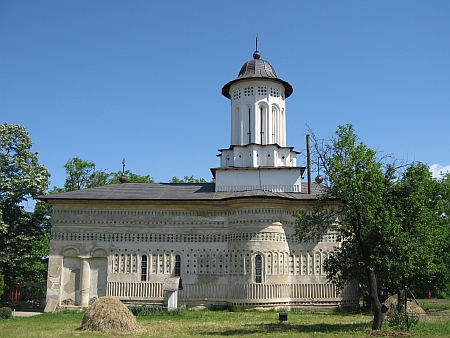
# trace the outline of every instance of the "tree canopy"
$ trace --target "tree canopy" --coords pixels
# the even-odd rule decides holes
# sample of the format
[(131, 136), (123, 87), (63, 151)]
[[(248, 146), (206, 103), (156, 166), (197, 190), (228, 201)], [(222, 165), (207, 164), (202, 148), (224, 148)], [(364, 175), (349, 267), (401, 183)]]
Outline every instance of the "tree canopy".
[[(352, 279), (357, 279), (368, 291), (374, 312), (373, 329), (380, 329), (382, 322), (382, 297), (378, 297), (383, 288), (394, 292), (406, 285), (437, 279), (446, 257), (445, 252), (449, 237), (449, 225), (448, 218), (449, 202), (448, 177), (440, 181), (432, 178), (427, 166), (421, 163), (405, 164), (396, 166), (395, 161), (391, 163), (359, 141), (351, 125), (339, 126), (334, 137), (328, 142), (322, 143), (315, 139), (315, 154), (324, 172), (324, 188), (313, 210), (300, 212), (297, 216), (296, 232), (301, 239), (319, 238), (331, 230), (339, 232), (343, 241), (325, 263), (328, 278), (339, 286)], [(446, 277), (440, 274), (439, 279), (445, 283)]]
[[(27, 212), (21, 204), (27, 200), (45, 192), (48, 187), (49, 172), (38, 160), (38, 153), (31, 151), (32, 142), (25, 127), (18, 125), (5, 123), (0, 126), (0, 248), (0, 286), (4, 284), (7, 288), (27, 280), (38, 281), (45, 279), (46, 266), (43, 262), (43, 257), (48, 254), (48, 241), (49, 231), (46, 216), (39, 207), (33, 212)], [(1, 294), (5, 290), (0, 290)]]
[(177, 178), (179, 177), (174, 176), (169, 182), (170, 183), (207, 183), (207, 181), (205, 179), (201, 178), (197, 179), (193, 175), (189, 176), (184, 176), (184, 178), (182, 179)]
[(64, 188), (60, 188), (54, 187), (51, 192), (52, 193), (66, 192), (70, 191), (96, 187), (111, 184), (115, 184), (120, 183), (120, 177), (123, 175), (127, 177), (127, 182), (132, 183), (153, 183), (153, 178), (149, 175), (141, 175), (135, 174), (128, 170), (108, 173), (104, 170), (97, 170), (94, 162), (84, 160), (78, 157), (73, 158), (68, 160), (64, 166), (66, 173), (66, 177), (64, 185)]
[[(49, 192), (52, 193), (66, 192), (70, 191), (96, 187), (111, 184), (119, 184), (121, 176), (126, 176), (126, 183), (153, 183), (154, 181), (150, 175), (140, 175), (132, 173), (130, 170), (126, 170), (108, 173), (104, 170), (97, 170), (94, 162), (84, 160), (78, 157), (75, 157), (68, 160), (64, 166), (66, 173), (64, 188), (55, 187)], [(208, 183), (204, 178), (196, 178), (192, 175), (190, 176), (184, 176), (183, 179), (173, 176), (169, 183)]]
[(129, 169), (124, 171), (119, 171), (114, 173), (110, 173), (108, 177), (107, 184), (115, 184), (120, 183), (120, 178), (122, 175), (126, 177), (126, 182), (131, 183), (152, 183), (154, 182), (153, 178), (149, 175), (140, 175), (132, 173)]
[(69, 159), (64, 166), (67, 175), (65, 180), (64, 187), (65, 191), (71, 191), (78, 190), (95, 186), (98, 182), (103, 176), (100, 172), (96, 172), (94, 162), (86, 161), (76, 157), (75, 158)]

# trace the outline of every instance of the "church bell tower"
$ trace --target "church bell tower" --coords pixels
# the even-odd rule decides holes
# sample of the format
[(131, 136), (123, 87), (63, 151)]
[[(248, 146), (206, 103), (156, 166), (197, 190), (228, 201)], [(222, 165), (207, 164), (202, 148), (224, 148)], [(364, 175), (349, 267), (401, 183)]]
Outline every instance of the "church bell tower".
[(286, 100), (293, 92), (293, 88), (289, 83), (278, 78), (273, 68), (267, 61), (260, 59), (260, 53), (255, 51), (252, 59), (243, 65), (236, 79), (229, 82), (222, 88), (222, 94), (231, 101), (231, 143), (229, 149), (220, 149), (220, 167), (211, 169), (216, 182), (216, 191), (229, 192), (237, 191), (260, 190), (278, 192), (301, 192), (301, 178), (304, 168), (296, 166), (296, 155), (299, 153), (286, 146)]

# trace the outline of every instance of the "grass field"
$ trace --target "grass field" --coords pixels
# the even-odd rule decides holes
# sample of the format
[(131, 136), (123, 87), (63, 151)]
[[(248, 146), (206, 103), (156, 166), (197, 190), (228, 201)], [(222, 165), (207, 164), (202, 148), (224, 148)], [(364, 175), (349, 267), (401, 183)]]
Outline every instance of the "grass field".
[(450, 337), (450, 301), (421, 301), (421, 305), (430, 313), (435, 314), (420, 320), (416, 327), (407, 332), (401, 331), (395, 331), (389, 328), (385, 331), (375, 333), (370, 330), (372, 318), (370, 315), (356, 314), (293, 312), (288, 312), (288, 321), (279, 323), (277, 312), (261, 312), (253, 311), (239, 312), (217, 311), (186, 311), (180, 316), (154, 316), (138, 317), (138, 322), (147, 331), (141, 334), (131, 335), (112, 333), (88, 332), (79, 330), (84, 312), (65, 312), (53, 314), (43, 314), (29, 318), (17, 317), (6, 320), (0, 320), (0, 337), (12, 337), (16, 338), (25, 337), (56, 337), (60, 338), (69, 337), (185, 337), (321, 337), (368, 337), (375, 336)]

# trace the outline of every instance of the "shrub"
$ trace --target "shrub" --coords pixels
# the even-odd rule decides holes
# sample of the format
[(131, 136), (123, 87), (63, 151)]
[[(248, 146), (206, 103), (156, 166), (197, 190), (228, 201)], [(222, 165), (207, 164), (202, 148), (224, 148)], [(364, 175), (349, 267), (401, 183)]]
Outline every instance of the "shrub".
[(11, 317), (12, 315), (12, 309), (8, 307), (1, 307), (0, 310), (0, 318), (3, 319), (7, 319)]
[(131, 312), (132, 312), (134, 316), (171, 316), (184, 314), (183, 313), (185, 309), (185, 306), (178, 307), (177, 309), (168, 310), (168, 309), (160, 307), (156, 307), (145, 305), (137, 305), (135, 306), (130, 306), (129, 308)]
[(388, 325), (391, 327), (395, 327), (402, 330), (415, 327), (419, 321), (419, 315), (410, 313), (405, 315), (406, 314), (396, 311), (395, 312), (388, 321)]

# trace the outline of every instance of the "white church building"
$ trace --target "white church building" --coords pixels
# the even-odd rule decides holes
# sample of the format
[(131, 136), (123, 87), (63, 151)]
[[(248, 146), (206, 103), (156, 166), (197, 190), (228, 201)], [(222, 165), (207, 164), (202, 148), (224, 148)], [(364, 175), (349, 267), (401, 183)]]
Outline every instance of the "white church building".
[(341, 241), (336, 233), (328, 233), (318, 242), (300, 243), (295, 234), (295, 213), (300, 210), (312, 209), (321, 186), (301, 182), (305, 168), (297, 166), (296, 158), (299, 153), (286, 145), (286, 100), (294, 91), (289, 83), (278, 78), (272, 66), (255, 52), (252, 59), (243, 65), (236, 79), (223, 86), (222, 94), (231, 101), (231, 143), (228, 148), (219, 150), (220, 166), (211, 169), (216, 183), (186, 184), (152, 183), (125, 183), (38, 197), (52, 204), (53, 210), (47, 288), (47, 300), (62, 306), (75, 306), (86, 307), (92, 299), (107, 295), (116, 297), (125, 302), (167, 305), (167, 293), (164, 289), (165, 279), (178, 276), (182, 278), (182, 290), (178, 291), (178, 302), (187, 306), (226, 307), (297, 307), (354, 305), (358, 303), (359, 295), (357, 289), (349, 285), (345, 290), (337, 290), (327, 279), (322, 264)]

